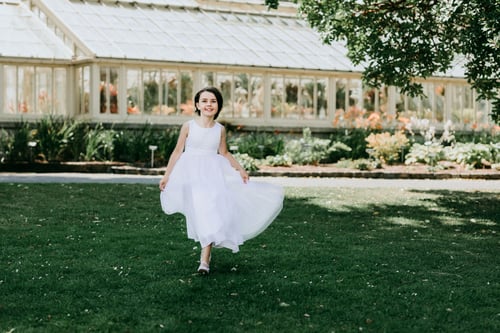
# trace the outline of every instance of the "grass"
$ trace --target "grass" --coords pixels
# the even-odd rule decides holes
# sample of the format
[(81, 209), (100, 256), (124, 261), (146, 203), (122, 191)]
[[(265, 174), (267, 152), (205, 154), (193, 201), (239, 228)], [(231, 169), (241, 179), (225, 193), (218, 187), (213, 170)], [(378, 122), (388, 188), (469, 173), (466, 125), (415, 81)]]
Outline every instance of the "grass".
[(166, 216), (160, 211), (157, 186), (113, 184), (0, 184), (0, 332), (371, 332), (494, 332), (500, 330), (500, 289), (499, 250), (500, 192), (494, 192), (369, 189), (287, 188), (284, 210), (275, 222), (261, 235), (242, 246), (238, 255), (220, 249), (214, 251), (212, 273), (205, 278), (194, 274), (199, 254), (198, 244), (187, 239), (183, 216)]

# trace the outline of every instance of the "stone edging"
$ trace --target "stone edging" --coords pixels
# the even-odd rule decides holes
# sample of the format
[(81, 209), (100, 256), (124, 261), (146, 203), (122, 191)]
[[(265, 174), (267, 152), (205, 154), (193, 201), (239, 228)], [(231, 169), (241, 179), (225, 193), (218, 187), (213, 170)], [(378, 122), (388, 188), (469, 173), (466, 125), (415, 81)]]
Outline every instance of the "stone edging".
[[(286, 171), (259, 170), (250, 173), (251, 176), (286, 177), (314, 177), (318, 178), (322, 177), (341, 178), (370, 178), (393, 179), (471, 179), (500, 180), (500, 172), (496, 173), (478, 172), (458, 172), (453, 173), (441, 172), (437, 173), (427, 172), (398, 172), (376, 171), (343, 170), (339, 171), (292, 171), (294, 170)], [(111, 168), (113, 173), (121, 174), (158, 175), (162, 175), (165, 168), (139, 168), (128, 166), (116, 166)]]
[[(399, 172), (384, 170), (377, 170), (367, 171), (326, 168), (322, 170), (300, 170), (277, 168), (273, 170), (271, 167), (264, 170), (260, 170), (249, 173), (253, 176), (282, 177), (312, 177), (319, 178), (323, 177), (340, 178), (369, 178), (392, 179), (471, 179), (500, 180), (500, 172), (484, 172), (480, 170), (466, 171), (456, 171), (423, 172), (419, 171)], [(108, 173), (138, 175), (156, 175), (161, 176), (164, 172), (165, 168), (145, 168), (130, 166), (124, 163), (112, 162), (71, 162), (67, 163), (45, 164), (0, 164), (0, 172), (24, 172), (47, 173), (67, 172), (88, 173)]]

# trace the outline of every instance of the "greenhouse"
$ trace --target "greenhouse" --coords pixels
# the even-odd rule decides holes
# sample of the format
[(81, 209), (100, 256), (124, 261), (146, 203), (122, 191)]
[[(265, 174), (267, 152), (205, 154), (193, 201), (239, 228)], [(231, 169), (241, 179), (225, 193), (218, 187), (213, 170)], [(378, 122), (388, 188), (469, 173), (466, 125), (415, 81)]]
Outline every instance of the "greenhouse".
[(309, 127), (319, 129), (364, 127), (379, 128), (394, 128), (398, 122), (411, 118), (426, 119), (438, 126), (450, 121), (459, 129), (468, 130), (492, 125), (488, 117), (491, 107), (490, 101), (476, 101), (476, 94), (467, 83), (460, 64), (448, 72), (423, 81), (426, 98), (411, 98), (402, 94), (394, 86), (374, 89), (363, 86), (361, 79), (362, 68), (354, 66), (347, 57), (345, 48), (340, 42), (324, 46), (318, 34), (299, 18), (294, 4), (283, 1), (279, 10), (268, 11), (261, 0), (149, 0), (142, 1), (91, 0), (9, 0), (0, 3), (0, 123), (11, 124), (21, 120), (36, 121), (48, 113), (95, 123), (177, 125), (193, 114), (193, 92), (206, 85), (217, 86), (224, 94), (224, 110), (220, 117), (226, 122), (251, 128), (294, 128)]

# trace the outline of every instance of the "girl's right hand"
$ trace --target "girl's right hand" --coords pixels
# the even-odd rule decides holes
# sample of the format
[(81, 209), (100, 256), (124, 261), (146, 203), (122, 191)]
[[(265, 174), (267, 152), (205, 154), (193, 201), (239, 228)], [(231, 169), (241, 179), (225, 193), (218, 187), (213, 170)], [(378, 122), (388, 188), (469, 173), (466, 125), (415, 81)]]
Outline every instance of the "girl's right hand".
[(159, 187), (162, 192), (165, 188), (167, 184), (169, 177), (165, 175), (165, 177), (164, 175), (160, 181), (159, 186)]

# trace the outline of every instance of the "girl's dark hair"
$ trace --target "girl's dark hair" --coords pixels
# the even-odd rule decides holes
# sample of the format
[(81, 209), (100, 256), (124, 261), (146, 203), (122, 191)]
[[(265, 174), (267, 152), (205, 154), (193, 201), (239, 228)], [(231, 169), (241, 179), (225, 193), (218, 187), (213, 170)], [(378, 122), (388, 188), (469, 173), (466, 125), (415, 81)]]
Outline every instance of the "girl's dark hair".
[(205, 87), (196, 93), (195, 98), (194, 96), (195, 112), (196, 114), (200, 115), (200, 111), (197, 106), (197, 103), (199, 103), (200, 95), (204, 92), (209, 92), (213, 94), (216, 98), (218, 106), (218, 108), (217, 112), (214, 117), (214, 121), (218, 117), (221, 110), (223, 106), (223, 98), (221, 93), (217, 88), (213, 87)]

